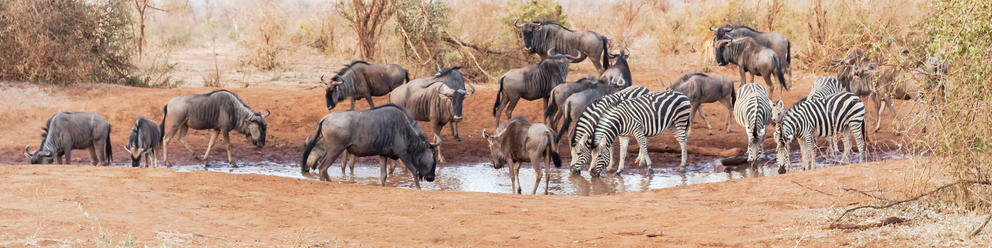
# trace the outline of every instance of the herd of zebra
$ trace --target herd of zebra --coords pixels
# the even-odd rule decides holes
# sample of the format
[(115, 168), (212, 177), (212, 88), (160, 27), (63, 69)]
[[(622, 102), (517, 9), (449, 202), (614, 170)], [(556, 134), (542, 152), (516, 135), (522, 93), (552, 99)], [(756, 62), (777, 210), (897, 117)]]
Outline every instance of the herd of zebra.
[[(867, 141), (864, 104), (859, 97), (870, 96), (879, 107), (879, 99), (891, 105), (892, 94), (882, 94), (876, 89), (897, 89), (890, 82), (872, 74), (879, 64), (867, 63), (860, 51), (837, 63), (842, 65), (837, 77), (822, 77), (816, 80), (809, 95), (787, 108), (781, 98), (773, 103), (769, 97), (775, 86), (770, 78), (774, 76), (785, 92), (791, 84), (789, 41), (779, 34), (760, 32), (748, 27), (728, 25), (714, 29), (713, 45), (717, 63), (738, 65), (740, 76), (739, 88), (729, 77), (699, 73), (687, 73), (663, 90), (651, 92), (646, 86), (634, 85), (627, 60), (630, 54), (626, 47), (617, 54), (609, 54), (606, 37), (590, 31), (573, 31), (547, 20), (514, 25), (522, 32), (525, 48), (543, 58), (536, 64), (508, 71), (500, 77), (492, 113), (498, 126), (491, 135), (483, 128), (482, 135), (488, 142), (494, 169), (509, 165), (513, 192), (520, 193), (518, 172), (522, 163), (531, 162), (536, 172), (535, 194), (543, 176), (547, 192), (552, 164), (560, 168), (559, 142), (567, 136), (571, 154), (570, 171), (579, 175), (585, 168), (591, 176), (623, 172), (629, 138), (633, 138), (640, 149), (634, 163), (650, 169), (652, 162), (648, 155), (648, 139), (670, 129), (681, 148), (680, 171), (685, 171), (691, 120), (700, 115), (711, 130), (700, 104), (720, 101), (728, 108), (726, 132), (731, 132), (731, 119), (743, 127), (747, 140), (747, 160), (753, 166), (762, 156), (767, 127), (773, 125), (779, 173), (784, 173), (789, 164), (790, 145), (793, 140), (799, 142), (802, 168), (812, 169), (816, 156), (816, 137), (827, 137), (831, 140), (830, 153), (837, 157), (836, 136), (843, 136), (844, 148), (841, 160), (849, 159), (852, 135), (858, 148), (857, 160), (863, 160)], [(328, 113), (317, 123), (314, 135), (307, 138), (300, 163), (301, 173), (318, 172), (321, 180), (330, 180), (326, 170), (341, 157), (342, 173), (350, 162), (353, 171), (355, 157), (380, 156), (380, 181), (383, 186), (397, 160), (412, 174), (418, 189), (420, 180), (433, 181), (437, 164), (444, 161), (440, 151), (442, 128), (448, 124), (455, 139), (459, 141), (458, 125), (463, 119), (461, 103), (475, 92), (475, 87), (465, 81), (457, 66), (444, 69), (434, 75), (410, 80), (409, 73), (400, 66), (353, 61), (328, 80), (324, 78), (326, 107), (330, 112), (341, 101), (351, 98), (351, 110)], [(197, 159), (205, 161), (219, 135), (227, 144), (227, 161), (233, 164), (228, 133), (232, 130), (242, 133), (257, 147), (265, 146), (268, 110), (265, 114), (253, 110), (232, 91), (219, 90), (204, 94), (174, 97), (163, 108), (163, 120), (159, 124), (141, 117), (136, 121), (125, 149), (131, 156), (133, 166), (139, 165), (142, 158), (157, 165), (160, 151), (163, 162), (168, 165), (168, 145), (175, 135), (189, 152), (194, 152), (184, 138), (188, 129), (213, 131), (205, 153)], [(31, 151), (25, 146), (25, 155), (34, 163), (68, 162), (71, 149), (89, 149), (93, 163), (108, 164), (111, 156), (110, 125), (95, 113), (58, 113), (47, 121), (40, 149)], [(544, 123), (532, 123), (512, 113), (520, 98), (544, 101)], [(585, 77), (570, 83), (566, 82), (569, 63), (583, 62), (588, 56), (601, 75)], [(429, 141), (417, 121), (431, 122), (435, 141)], [(391, 104), (375, 107), (371, 97), (387, 95)], [(355, 111), (354, 101), (365, 98), (372, 109)], [(768, 89), (754, 82), (754, 76), (763, 76)], [(613, 148), (619, 148), (619, 162), (614, 162)], [(500, 114), (505, 114), (508, 121), (500, 123)]]

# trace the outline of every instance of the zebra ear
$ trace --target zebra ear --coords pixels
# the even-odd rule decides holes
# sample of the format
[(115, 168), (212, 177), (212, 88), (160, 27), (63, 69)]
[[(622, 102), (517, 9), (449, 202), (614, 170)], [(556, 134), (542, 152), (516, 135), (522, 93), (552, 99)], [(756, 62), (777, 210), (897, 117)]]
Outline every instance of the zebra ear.
[(784, 110), (784, 102), (781, 100), (779, 100), (775, 102), (775, 107), (778, 108), (783, 108)]

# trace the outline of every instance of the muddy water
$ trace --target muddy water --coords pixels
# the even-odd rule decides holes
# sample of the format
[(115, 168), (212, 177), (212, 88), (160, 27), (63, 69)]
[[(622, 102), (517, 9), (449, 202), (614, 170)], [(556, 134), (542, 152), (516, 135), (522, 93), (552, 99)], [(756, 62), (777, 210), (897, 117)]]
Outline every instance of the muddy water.
[[(601, 177), (591, 177), (585, 172), (580, 176), (572, 175), (567, 168), (553, 169), (549, 190), (552, 194), (591, 195), (638, 191), (696, 184), (719, 182), (743, 178), (778, 175), (777, 169), (774, 165), (774, 154), (765, 154), (765, 160), (756, 168), (745, 166), (723, 166), (717, 158), (703, 159), (689, 165), (684, 173), (677, 171), (677, 164), (657, 164), (651, 171), (630, 165), (621, 175), (609, 175)], [(438, 168), (436, 180), (432, 182), (421, 182), (422, 189), (476, 192), (511, 193), (508, 168), (496, 170), (488, 163), (480, 163), (442, 166)], [(317, 180), (315, 174), (302, 175), (296, 165), (264, 162), (244, 163), (235, 168), (225, 163), (211, 164), (210, 171), (238, 174), (260, 174), (294, 178)], [(379, 168), (377, 164), (360, 164), (351, 171), (342, 174), (339, 164), (333, 165), (328, 171), (331, 181), (336, 182), (379, 185)], [(395, 172), (387, 178), (387, 187), (413, 188), (414, 184), (409, 173), (397, 168)], [(528, 163), (520, 171), (521, 186), (523, 193), (528, 194), (534, 189), (535, 173)], [(899, 154), (894, 152), (872, 153), (868, 158), (869, 161), (891, 160), (904, 158)], [(173, 166), (177, 171), (203, 170), (202, 165)], [(799, 171), (798, 153), (791, 155), (793, 168), (789, 168), (789, 172)], [(839, 165), (839, 162), (821, 159), (817, 161), (817, 165), (826, 167)], [(538, 189), (539, 194), (544, 192), (543, 183)]]

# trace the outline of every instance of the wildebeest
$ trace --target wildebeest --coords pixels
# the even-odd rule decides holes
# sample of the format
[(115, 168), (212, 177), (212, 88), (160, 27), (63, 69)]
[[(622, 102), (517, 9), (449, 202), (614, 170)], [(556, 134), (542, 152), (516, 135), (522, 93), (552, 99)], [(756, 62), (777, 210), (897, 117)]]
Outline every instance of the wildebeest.
[(725, 105), (728, 110), (728, 114), (726, 122), (726, 132), (730, 134), (731, 128), (731, 122), (733, 114), (733, 107), (736, 102), (736, 92), (732, 81), (728, 77), (720, 75), (714, 75), (712, 76), (701, 73), (690, 73), (684, 75), (670, 86), (670, 89), (681, 92), (687, 96), (692, 104), (692, 119), (694, 119), (697, 109), (708, 128), (708, 135), (712, 135), (712, 129), (710, 124), (706, 118), (703, 109), (699, 106), (704, 103), (711, 103), (719, 101)]
[[(723, 40), (717, 41), (716, 50), (716, 60), (722, 67), (730, 63), (738, 65), (742, 85), (748, 83), (745, 77), (747, 73), (750, 73), (750, 83), (754, 83), (754, 76), (762, 76), (766, 84), (769, 88), (769, 95), (773, 95), (775, 86), (771, 79), (773, 75), (777, 78), (784, 91), (789, 89), (785, 81), (783, 74), (782, 63), (777, 56), (775, 51), (759, 44), (753, 39), (749, 37), (743, 37), (730, 40)], [(784, 93), (779, 92), (780, 100)]]
[[(589, 31), (574, 31), (547, 20), (540, 20), (518, 25), (515, 20), (514, 25), (522, 31), (525, 48), (529, 53), (535, 53), (544, 58), (554, 55), (549, 52), (554, 47), (557, 52), (565, 54), (579, 54), (579, 56), (574, 58), (569, 58), (571, 63), (577, 63), (583, 61), (587, 55), (597, 70), (601, 72), (609, 68), (608, 51), (608, 40), (605, 36)], [(599, 63), (602, 58), (602, 64)]]
[(552, 126), (552, 129), (557, 130), (559, 137), (562, 137), (569, 129), (572, 120), (578, 120), (589, 104), (604, 97), (605, 96), (610, 94), (612, 87), (604, 85), (594, 85), (594, 86), (580, 92), (570, 95), (562, 105), (563, 112), (561, 111), (562, 115), (566, 116), (560, 128), (557, 126)]
[(532, 124), (520, 115), (510, 119), (498, 127), (493, 135), (489, 135), (484, 128), (482, 134), (488, 143), (494, 168), (499, 169), (507, 164), (511, 164), (510, 173), (512, 188), (512, 192), (520, 194), (519, 170), (523, 162), (530, 162), (535, 170), (536, 180), (531, 194), (535, 194), (542, 178), (540, 162), (544, 162), (545, 194), (548, 194), (551, 168), (549, 164), (553, 163), (556, 168), (560, 168), (561, 160), (554, 132), (548, 127), (542, 124)]
[[(323, 146), (317, 146), (313, 147), (307, 157), (303, 161), (304, 172), (310, 172), (316, 170), (320, 164), (326, 157), (326, 152)], [(306, 147), (306, 144), (313, 142), (321, 143), (320, 139), (313, 140), (311, 136), (307, 136), (303, 146)], [(346, 165), (343, 160), (342, 167), (342, 174), (344, 176)]]
[(415, 120), (401, 107), (391, 104), (387, 104), (368, 110), (335, 112), (324, 116), (319, 122), (313, 139), (308, 142), (304, 150), (300, 166), (302, 173), (307, 173), (309, 169), (306, 165), (312, 151), (319, 141), (324, 148), (327, 156), (320, 164), (318, 171), (321, 180), (326, 181), (330, 179), (327, 173), (328, 167), (344, 152), (360, 157), (369, 156), (380, 156), (381, 160), (380, 169), (380, 182), (384, 187), (387, 174), (386, 159), (399, 159), (413, 175), (416, 188), (420, 188), (419, 180), (434, 181), (436, 164), (436, 148), (439, 143), (428, 143), (427, 137), (423, 133)]
[(128, 144), (123, 147), (130, 155), (133, 167), (139, 167), (142, 156), (144, 155), (145, 167), (152, 165), (158, 167), (158, 156), (161, 148), (162, 134), (156, 123), (141, 116), (140, 116), (133, 126), (129, 135)]
[[(208, 167), (207, 158), (218, 136), (222, 134), (226, 144), (227, 156), (227, 161), (233, 165), (229, 132), (233, 130), (242, 133), (258, 148), (264, 147), (267, 125), (265, 119), (270, 113), (267, 109), (264, 115), (253, 110), (247, 105), (234, 93), (226, 90), (216, 90), (209, 93), (174, 97), (163, 107), (163, 119), (159, 127), (164, 139), (162, 143), (163, 160), (166, 165), (171, 166), (168, 160), (168, 144), (178, 132), (179, 140), (190, 153), (194, 154), (194, 158), (204, 160), (204, 167)], [(212, 134), (205, 152), (202, 158), (197, 157), (191, 147), (185, 140), (185, 135), (189, 129), (198, 130), (213, 130)], [(166, 132), (165, 126), (170, 129)]]
[(395, 88), (401, 85), (405, 82), (409, 81), (409, 75), (407, 70), (396, 64), (371, 64), (361, 60), (352, 62), (340, 71), (327, 82), (321, 75), (321, 82), (327, 85), (325, 93), (326, 106), (328, 110), (333, 109), (339, 101), (349, 98), (351, 99), (351, 110), (355, 110), (355, 100), (366, 99), (370, 107), (375, 107), (371, 96), (382, 96), (388, 94)]
[(544, 118), (546, 123), (550, 124), (551, 127), (557, 126), (558, 122), (563, 115), (564, 117), (564, 104), (567, 98), (573, 94), (592, 87), (597, 84), (604, 84), (600, 86), (606, 87), (605, 82), (598, 79), (592, 76), (588, 76), (571, 83), (559, 84), (553, 88), (550, 94), (550, 101), (545, 110), (545, 114)]
[(789, 85), (792, 86), (791, 55), (791, 42), (785, 36), (778, 33), (770, 32), (761, 32), (747, 26), (741, 25), (738, 26), (727, 24), (719, 28), (710, 28), (714, 33), (714, 41), (742, 37), (749, 37), (753, 39), (759, 44), (774, 50), (781, 64), (784, 72), (789, 74)]
[(88, 149), (92, 165), (100, 164), (106, 166), (112, 161), (112, 152), (110, 139), (111, 125), (101, 116), (95, 113), (77, 112), (60, 112), (49, 118), (46, 122), (42, 136), (43, 140), (38, 150), (30, 152), (30, 145), (26, 145), (24, 155), (30, 159), (31, 164), (50, 164), (54, 161), (60, 164), (71, 164), (71, 149)]
[[(448, 123), (452, 123), (451, 131), (456, 140), (461, 141), (458, 131), (458, 125), (463, 119), (462, 111), (464, 99), (474, 93), (474, 88), (469, 83), (470, 90), (466, 90), (466, 84), (462, 75), (459, 71), (462, 66), (455, 66), (444, 70), (432, 77), (419, 78), (397, 88), (389, 96), (390, 102), (407, 110), (416, 121), (430, 121), (436, 142), (440, 142), (440, 130)], [(438, 147), (439, 161), (444, 162), (443, 156), (440, 155), (440, 151)]]
[(499, 114), (505, 109), (507, 118), (511, 118), (513, 110), (520, 98), (527, 100), (534, 100), (542, 98), (544, 101), (542, 106), (547, 106), (550, 95), (550, 91), (556, 86), (565, 82), (568, 72), (568, 60), (574, 58), (568, 55), (556, 54), (545, 58), (535, 65), (522, 68), (511, 69), (501, 76), (499, 80), (499, 88), (493, 110), (493, 116), (496, 117), (496, 122), (499, 126)]
[(617, 90), (625, 88), (633, 84), (630, 69), (627, 62), (629, 55), (626, 51), (626, 49), (621, 50), (619, 55), (616, 55), (616, 59), (615, 63), (602, 73), (599, 79), (606, 82)]

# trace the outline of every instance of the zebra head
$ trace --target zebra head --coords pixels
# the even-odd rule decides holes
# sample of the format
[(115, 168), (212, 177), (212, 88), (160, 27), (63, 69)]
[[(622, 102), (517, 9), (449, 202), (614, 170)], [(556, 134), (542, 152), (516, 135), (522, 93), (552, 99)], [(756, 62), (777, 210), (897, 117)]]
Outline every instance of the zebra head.
[(574, 145), (570, 150), (572, 159), (570, 163), (570, 167), (573, 174), (581, 174), (581, 168), (588, 163), (590, 156), (588, 147), (584, 145), (587, 141), (589, 136), (582, 136), (577, 142), (578, 145)]
[(786, 111), (784, 106), (784, 102), (781, 100), (777, 100), (779, 101), (776, 101), (772, 108), (771, 117), (771, 123), (774, 127), (774, 125), (778, 125), (784, 119)]
[(779, 174), (783, 174), (787, 171), (784, 169), (789, 162), (789, 146), (794, 138), (791, 126), (787, 128), (785, 124), (779, 125), (773, 135), (776, 145), (776, 162), (779, 168), (778, 171)]

